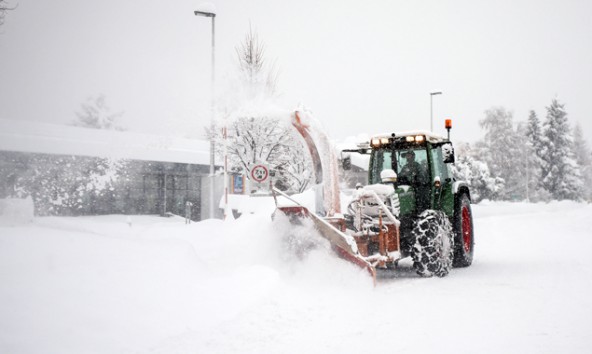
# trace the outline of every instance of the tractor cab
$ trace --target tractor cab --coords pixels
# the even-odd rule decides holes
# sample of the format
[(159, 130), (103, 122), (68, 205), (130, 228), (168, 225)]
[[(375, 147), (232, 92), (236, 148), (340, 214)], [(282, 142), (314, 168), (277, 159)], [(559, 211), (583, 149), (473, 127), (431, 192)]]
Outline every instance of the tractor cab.
[(445, 201), (452, 201), (452, 178), (448, 163), (454, 162), (454, 157), (449, 140), (425, 131), (416, 131), (374, 136), (371, 140), (367, 150), (370, 154), (369, 177), (369, 184), (382, 184), (381, 173), (386, 170), (393, 170), (396, 174), (395, 189), (399, 197), (402, 217), (416, 215), (427, 209), (442, 209), (449, 216), (453, 216), (452, 204)]

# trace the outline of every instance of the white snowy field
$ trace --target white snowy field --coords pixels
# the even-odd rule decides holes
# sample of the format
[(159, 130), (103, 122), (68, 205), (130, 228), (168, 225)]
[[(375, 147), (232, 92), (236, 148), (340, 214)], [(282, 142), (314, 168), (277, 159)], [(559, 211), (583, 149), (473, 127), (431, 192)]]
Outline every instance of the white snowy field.
[(109, 216), (68, 218), (44, 217), (14, 226), (0, 226), (0, 353), (365, 353), (383, 351), (401, 353), (584, 353), (592, 346), (589, 323), (592, 317), (592, 205), (566, 202), (546, 204), (488, 203), (474, 206), (476, 238), (475, 260), (470, 268), (453, 270), (447, 278), (418, 278), (406, 262), (398, 273), (381, 277), (376, 288), (363, 271), (319, 249), (300, 262), (282, 253), (277, 234), (281, 232), (266, 211), (227, 222), (212, 220), (187, 225), (179, 218)]

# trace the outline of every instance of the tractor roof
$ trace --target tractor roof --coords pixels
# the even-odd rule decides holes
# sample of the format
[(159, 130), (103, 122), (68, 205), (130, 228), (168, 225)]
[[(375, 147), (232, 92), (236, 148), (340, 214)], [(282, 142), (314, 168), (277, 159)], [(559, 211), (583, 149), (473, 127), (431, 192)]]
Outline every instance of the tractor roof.
[[(448, 140), (444, 137), (440, 136), (428, 131), (422, 130), (416, 130), (413, 131), (394, 132), (395, 137), (402, 137), (422, 135), (425, 136), (426, 140), (431, 143), (437, 143), (444, 142)], [(378, 138), (390, 138), (393, 133), (388, 133), (386, 134), (378, 134), (371, 137), (371, 139)]]

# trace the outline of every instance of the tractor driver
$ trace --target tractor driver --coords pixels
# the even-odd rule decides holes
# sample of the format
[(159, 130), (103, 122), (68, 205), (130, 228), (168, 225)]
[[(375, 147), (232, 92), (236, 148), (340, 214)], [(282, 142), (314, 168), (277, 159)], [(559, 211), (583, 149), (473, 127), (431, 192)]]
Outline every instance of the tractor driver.
[(400, 180), (405, 181), (411, 184), (418, 184), (424, 181), (424, 172), (420, 164), (415, 161), (415, 152), (412, 150), (410, 150), (403, 154), (406, 159), (406, 164), (402, 168), (399, 175)]
[(406, 163), (402, 168), (400, 174), (400, 180), (402, 184), (409, 184), (415, 188), (416, 206), (418, 212), (421, 212), (429, 207), (430, 203), (430, 195), (428, 181), (427, 167), (415, 161), (415, 151), (410, 150), (403, 154), (402, 154), (406, 159)]

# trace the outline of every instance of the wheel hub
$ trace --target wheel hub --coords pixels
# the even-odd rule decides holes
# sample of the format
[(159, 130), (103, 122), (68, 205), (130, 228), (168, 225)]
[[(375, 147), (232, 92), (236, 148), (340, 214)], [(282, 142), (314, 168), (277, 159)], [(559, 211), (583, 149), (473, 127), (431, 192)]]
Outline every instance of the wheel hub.
[(463, 206), (462, 211), (462, 226), (463, 246), (466, 253), (470, 252), (471, 248), (471, 242), (472, 228), (469, 210), (467, 206)]

